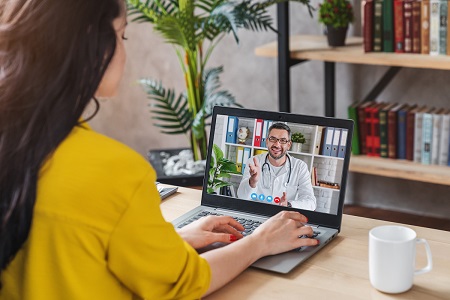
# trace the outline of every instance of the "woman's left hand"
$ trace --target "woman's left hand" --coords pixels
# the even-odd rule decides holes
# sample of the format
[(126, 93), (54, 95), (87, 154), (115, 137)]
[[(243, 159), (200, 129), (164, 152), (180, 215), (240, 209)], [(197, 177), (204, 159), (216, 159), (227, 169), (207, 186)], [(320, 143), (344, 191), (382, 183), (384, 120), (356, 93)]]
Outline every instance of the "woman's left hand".
[(244, 227), (230, 216), (206, 216), (178, 230), (179, 235), (194, 248), (197, 249), (202, 248), (216, 242), (229, 243), (242, 238), (243, 236), (240, 231), (244, 231)]

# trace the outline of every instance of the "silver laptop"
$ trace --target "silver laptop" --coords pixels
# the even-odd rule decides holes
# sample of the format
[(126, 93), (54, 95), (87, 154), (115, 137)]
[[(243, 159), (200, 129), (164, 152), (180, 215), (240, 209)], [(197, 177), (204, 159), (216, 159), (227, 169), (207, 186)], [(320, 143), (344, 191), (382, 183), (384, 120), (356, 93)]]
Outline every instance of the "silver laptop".
[[(304, 247), (280, 254), (261, 258), (251, 266), (280, 273), (287, 273), (327, 245), (340, 231), (350, 155), (351, 142), (353, 133), (353, 120), (302, 115), (216, 106), (213, 110), (209, 143), (206, 174), (203, 186), (201, 205), (178, 218), (172, 222), (176, 228), (180, 228), (206, 215), (228, 215), (233, 217), (246, 227), (244, 236), (249, 234), (268, 218), (283, 210), (297, 211), (308, 217), (309, 225), (313, 227), (315, 237), (321, 241), (318, 246)], [(271, 125), (278, 122), (285, 123), (290, 128), (292, 133), (301, 133), (305, 142), (300, 146), (292, 146), (288, 152), (291, 161), (301, 160), (308, 170), (311, 184), (299, 189), (292, 170), (288, 171), (293, 180), (289, 179), (285, 186), (288, 191), (298, 190), (295, 199), (302, 199), (301, 193), (309, 194), (309, 199), (313, 204), (309, 209), (299, 208), (294, 200), (287, 207), (279, 205), (279, 195), (272, 195), (263, 189), (247, 196), (239, 187), (248, 169), (248, 161), (253, 155), (267, 156), (267, 146), (268, 130)], [(211, 185), (211, 161), (215, 154), (212, 146), (221, 150), (225, 158), (235, 164), (238, 173), (219, 178), (226, 183), (213, 187)], [(223, 245), (218, 243), (200, 251), (203, 251)], [(261, 180), (265, 176), (264, 172), (269, 173), (268, 169), (262, 171)]]

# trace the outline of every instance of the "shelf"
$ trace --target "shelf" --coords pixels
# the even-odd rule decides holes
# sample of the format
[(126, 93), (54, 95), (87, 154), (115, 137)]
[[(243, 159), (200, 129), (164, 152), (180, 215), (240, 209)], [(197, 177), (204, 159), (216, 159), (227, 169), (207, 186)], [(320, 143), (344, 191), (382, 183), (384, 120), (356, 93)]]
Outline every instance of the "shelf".
[[(440, 56), (434, 56), (418, 54), (401, 54), (393, 53), (375, 52), (365, 53), (362, 46), (363, 40), (361, 37), (347, 37), (346, 46), (333, 48), (327, 45), (326, 36), (298, 35), (290, 37), (290, 44), (291, 58), (301, 60), (315, 60), (331, 62), (359, 64), (392, 66), (418, 68), (450, 70), (450, 56), (438, 55)], [(254, 49), (257, 56), (270, 57), (277, 57), (277, 42), (273, 42)]]
[(349, 169), (351, 172), (367, 174), (418, 181), (446, 185), (450, 185), (450, 167), (446, 166), (424, 165), (408, 161), (374, 157), (360, 156), (352, 156), (350, 162), (350, 167)]

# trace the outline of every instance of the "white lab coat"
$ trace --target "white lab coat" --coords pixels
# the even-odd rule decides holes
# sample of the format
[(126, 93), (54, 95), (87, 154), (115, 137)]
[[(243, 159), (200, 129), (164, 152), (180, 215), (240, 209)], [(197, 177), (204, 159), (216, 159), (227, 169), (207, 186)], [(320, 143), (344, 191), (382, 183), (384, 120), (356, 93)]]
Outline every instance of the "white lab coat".
[[(274, 170), (267, 157), (268, 168), (267, 163), (264, 167), (264, 172), (261, 171), (256, 187), (252, 188), (249, 184), (250, 174), (248, 164), (254, 164), (253, 157), (246, 161), (242, 179), (237, 192), (238, 198), (249, 200), (262, 202), (272, 204), (276, 204), (274, 201), (275, 197), (281, 198), (284, 192), (286, 192), (287, 200), (291, 203), (292, 207), (308, 210), (316, 210), (316, 201), (311, 182), (311, 177), (306, 163), (299, 159), (290, 156), (291, 167), (288, 158), (277, 176), (274, 174)], [(267, 153), (254, 156), (258, 161), (261, 169), (266, 161)], [(290, 167), (292, 168), (289, 183), (285, 186), (288, 180)], [(257, 195), (257, 199), (252, 199), (252, 194)]]

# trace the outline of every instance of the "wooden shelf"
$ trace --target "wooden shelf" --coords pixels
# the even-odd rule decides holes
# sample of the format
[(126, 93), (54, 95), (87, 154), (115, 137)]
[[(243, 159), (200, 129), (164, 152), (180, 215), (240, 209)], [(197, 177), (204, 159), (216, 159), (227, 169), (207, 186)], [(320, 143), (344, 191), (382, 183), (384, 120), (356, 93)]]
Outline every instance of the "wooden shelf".
[[(363, 40), (361, 37), (347, 37), (346, 46), (333, 48), (327, 45), (326, 36), (298, 35), (290, 37), (290, 42), (291, 58), (301, 60), (315, 60), (333, 62), (373, 65), (379, 65), (418, 68), (450, 70), (450, 56), (438, 55), (440, 56), (434, 56), (418, 54), (402, 54), (378, 52), (365, 53), (362, 46)], [(273, 42), (254, 49), (257, 56), (270, 57), (277, 57), (278, 53), (277, 46), (277, 42)]]
[(350, 162), (350, 171), (352, 172), (375, 175), (388, 177), (405, 179), (431, 183), (445, 185), (450, 185), (450, 167), (446, 166), (426, 165), (415, 163), (410, 161), (390, 159), (376, 157), (360, 156), (352, 156)]

